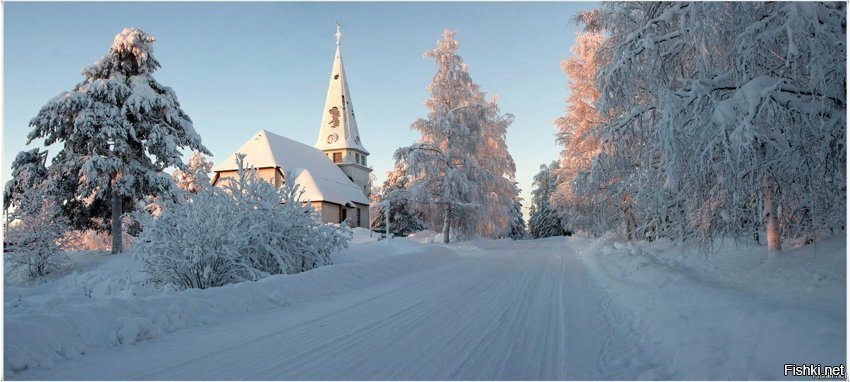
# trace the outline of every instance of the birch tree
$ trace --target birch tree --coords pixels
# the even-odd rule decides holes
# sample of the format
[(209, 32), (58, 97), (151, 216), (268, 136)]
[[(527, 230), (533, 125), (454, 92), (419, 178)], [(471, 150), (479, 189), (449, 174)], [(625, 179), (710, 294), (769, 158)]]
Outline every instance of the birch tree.
[[(422, 135), (417, 143), (397, 150), (395, 156), (396, 162), (404, 162), (413, 180), (410, 186), (411, 198), (430, 226), (441, 227), (444, 242), (473, 235), (480, 230), (492, 235), (496, 230), (481, 222), (483, 217), (489, 219), (501, 219), (501, 232), (507, 232), (511, 196), (503, 190), (515, 191), (512, 182), (514, 164), (504, 145), (504, 131), (512, 120), (512, 115), (500, 113), (495, 99), (488, 102), (477, 84), (473, 83), (467, 68), (458, 52), (459, 44), (454, 38), (456, 32), (445, 30), (436, 48), (425, 53), (424, 57), (434, 59), (438, 70), (428, 88), (431, 97), (424, 102), (428, 112), (427, 118), (417, 120), (410, 126)], [(495, 210), (500, 214), (487, 215)]]

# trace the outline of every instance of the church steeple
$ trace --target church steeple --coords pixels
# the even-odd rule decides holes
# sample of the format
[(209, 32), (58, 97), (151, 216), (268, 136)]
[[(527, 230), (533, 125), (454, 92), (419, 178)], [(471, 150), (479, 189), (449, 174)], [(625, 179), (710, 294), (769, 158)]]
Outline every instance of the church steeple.
[[(369, 154), (362, 144), (356, 121), (340, 51), (340, 40), (341, 34), (339, 24), (337, 22), (336, 41), (337, 45), (325, 104), (319, 134), (315, 147), (326, 152), (333, 150), (355, 150), (364, 156)], [(353, 156), (352, 162), (362, 164), (359, 160), (355, 161)]]
[(369, 153), (362, 144), (352, 104), (340, 51), (340, 39), (341, 35), (339, 23), (337, 21), (336, 38), (336, 50), (318, 138), (315, 147), (325, 152), (328, 158), (336, 164), (352, 181), (363, 189), (365, 195), (369, 195), (371, 190), (369, 176), (372, 169), (367, 166), (367, 158)]

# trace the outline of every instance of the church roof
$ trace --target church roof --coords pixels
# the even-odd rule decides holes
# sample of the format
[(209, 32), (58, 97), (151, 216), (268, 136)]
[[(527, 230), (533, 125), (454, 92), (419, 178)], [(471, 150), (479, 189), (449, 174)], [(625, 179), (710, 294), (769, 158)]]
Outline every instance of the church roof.
[(225, 160), (218, 163), (212, 171), (216, 172), (237, 170), (236, 161), (236, 153), (246, 154), (245, 161), (246, 167), (251, 166), (255, 168), (273, 168), (278, 167), (285, 172), (290, 170), (296, 182), (304, 188), (303, 200), (324, 201), (345, 205), (350, 202), (370, 204), (363, 190), (351, 181), (339, 167), (332, 163), (325, 153), (315, 148), (264, 130), (261, 130), (256, 134)]
[(337, 46), (330, 78), (324, 110), (318, 138), (315, 147), (321, 150), (344, 149), (356, 149), (368, 154), (361, 141), (354, 113), (340, 50), (339, 40), (340, 34), (338, 25), (337, 27)]

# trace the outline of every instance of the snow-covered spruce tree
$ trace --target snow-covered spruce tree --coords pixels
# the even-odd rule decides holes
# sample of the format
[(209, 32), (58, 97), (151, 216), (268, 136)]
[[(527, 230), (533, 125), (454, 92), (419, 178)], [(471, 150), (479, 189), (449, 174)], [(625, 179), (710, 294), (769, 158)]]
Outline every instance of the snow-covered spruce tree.
[[(780, 250), (782, 238), (812, 240), (843, 225), (845, 168), (846, 104), (844, 93), (846, 82), (845, 4), (839, 3), (608, 3), (603, 6), (599, 24), (610, 36), (605, 50), (608, 57), (617, 57), (600, 72), (600, 112), (619, 114), (608, 127), (607, 136), (618, 137), (636, 130), (648, 138), (627, 145), (641, 147), (645, 165), (656, 172), (642, 180), (644, 184), (664, 185), (663, 192), (643, 192), (635, 195), (635, 202), (682, 231), (681, 237), (696, 235), (704, 240), (720, 235), (749, 236), (764, 228), (769, 249)], [(657, 200), (663, 194), (671, 195), (670, 200)]]
[[(387, 178), (374, 196), (376, 205), (375, 214), (372, 218), (372, 229), (399, 236), (405, 236), (425, 229), (424, 224), (418, 214), (412, 209), (408, 187), (411, 178), (406, 175), (405, 166), (401, 165), (387, 172)], [(389, 227), (385, 224), (389, 219)]]
[(6, 231), (6, 236), (3, 240), (8, 243), (8, 247), (4, 248), (4, 260), (9, 269), (30, 278), (38, 278), (64, 269), (69, 261), (62, 249), (59, 242), (67, 230), (67, 220), (61, 214), (61, 210), (49, 192), (50, 187), (48, 182), (39, 182), (24, 190), (13, 194), (11, 204), (16, 207), (9, 211), (11, 224)]
[[(288, 274), (302, 272), (331, 263), (331, 254), (347, 246), (352, 231), (345, 226), (321, 224), (310, 204), (302, 202), (303, 188), (293, 182), (285, 182), (280, 189), (261, 179), (254, 170), (243, 167), (244, 155), (237, 155), (238, 177), (226, 179), (223, 188), (214, 187), (202, 188), (187, 201), (166, 203), (160, 216), (154, 217), (145, 213), (138, 214), (143, 228), (135, 246), (154, 282), (160, 285), (171, 284), (181, 288), (209, 288), (242, 281), (255, 280), (273, 274)], [(294, 179), (287, 173), (285, 179)]]
[[(8, 211), (15, 201), (19, 202), (34, 199), (32, 198), (19, 198), (18, 196), (29, 190), (33, 189), (46, 180), (47, 176), (47, 171), (46, 162), (47, 152), (36, 148), (28, 151), (22, 151), (18, 153), (12, 164), (12, 177), (6, 184), (4, 190), (3, 207), (4, 211)], [(27, 206), (15, 205), (16, 209), (25, 208), (18, 213), (28, 212)], [(34, 207), (40, 206), (40, 200)]]
[(211, 185), (211, 180), (209, 176), (213, 166), (212, 162), (207, 160), (205, 156), (200, 151), (194, 151), (188, 163), (185, 170), (177, 169), (173, 172), (172, 176), (178, 188), (192, 194), (198, 193), (196, 192)]
[(113, 232), (113, 253), (121, 251), (121, 211), (132, 209), (138, 200), (148, 195), (170, 194), (174, 183), (163, 170), (169, 166), (184, 167), (179, 149), (186, 147), (209, 154), (194, 129), (191, 120), (181, 108), (174, 91), (156, 81), (151, 74), (161, 66), (153, 56), (153, 37), (138, 29), (128, 27), (116, 36), (107, 54), (93, 64), (81, 70), (84, 80), (71, 91), (62, 93), (48, 102), (30, 122), (33, 131), (28, 134), (29, 142), (43, 137), (46, 146), (59, 142), (62, 147), (52, 161), (48, 176), (54, 182), (63, 212), (76, 229), (95, 229)]
[[(519, 240), (526, 239), (528, 235), (527, 226), (522, 213), (522, 203), (523, 199), (517, 194), (513, 201), (510, 213), (510, 220), (509, 229), (507, 236), (514, 240)], [(519, 191), (518, 186), (517, 189)]]
[[(472, 235), (476, 233), (492, 236), (507, 232), (512, 195), (505, 190), (515, 191), (512, 184), (513, 162), (504, 147), (504, 133), (513, 116), (500, 114), (495, 101), (487, 102), (483, 93), (470, 77), (466, 65), (457, 53), (459, 44), (454, 38), (456, 32), (445, 30), (435, 49), (426, 52), (424, 56), (436, 60), (437, 71), (428, 89), (431, 96), (425, 103), (429, 117), (415, 121), (411, 127), (422, 135), (416, 144), (398, 149), (395, 155), (397, 163), (405, 162), (413, 181), (409, 187), (411, 198), (429, 226), (442, 230), (444, 242)], [(493, 221), (501, 225), (495, 229), (491, 226)], [(487, 216), (495, 211), (499, 214), (495, 216)], [(481, 152), (492, 148), (493, 153)]]
[(528, 226), (529, 233), (533, 239), (555, 236), (561, 236), (566, 233), (559, 213), (551, 204), (552, 197), (559, 185), (557, 179), (557, 174), (560, 169), (558, 161), (554, 161), (547, 166), (544, 164), (540, 166), (540, 171), (533, 178), (533, 188), (531, 192), (532, 196)]

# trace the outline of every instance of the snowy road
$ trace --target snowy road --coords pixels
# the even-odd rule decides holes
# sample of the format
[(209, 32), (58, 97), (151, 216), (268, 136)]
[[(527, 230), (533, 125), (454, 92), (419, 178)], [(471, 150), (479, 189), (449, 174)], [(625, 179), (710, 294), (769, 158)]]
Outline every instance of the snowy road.
[(128, 380), (153, 379), (402, 379), (607, 379), (662, 378), (666, 375), (647, 361), (638, 346), (632, 326), (611, 307), (603, 290), (596, 285), (577, 256), (554, 242), (549, 247), (534, 243), (513, 245), (510, 251), (497, 248), (485, 250), (476, 247), (456, 248), (462, 259), (370, 287), (221, 324), (188, 329), (128, 347), (99, 350), (84, 356), (55, 364), (53, 368), (29, 370), (16, 375), (12, 379)]

